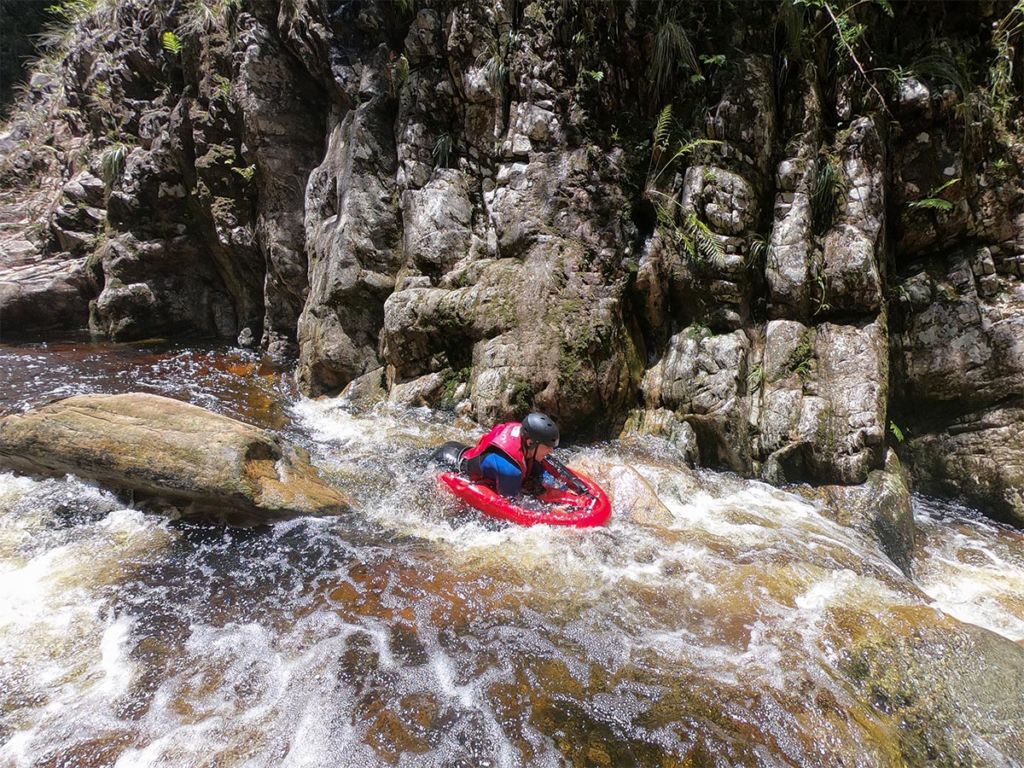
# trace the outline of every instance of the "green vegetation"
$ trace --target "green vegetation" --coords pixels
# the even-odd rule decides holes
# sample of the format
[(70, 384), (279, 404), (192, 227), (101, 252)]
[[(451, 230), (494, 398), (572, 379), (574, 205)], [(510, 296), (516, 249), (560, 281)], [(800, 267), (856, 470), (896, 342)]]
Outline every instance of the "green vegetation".
[(858, 74), (869, 90), (877, 98), (879, 106), (885, 109), (886, 99), (876, 86), (872, 75), (875, 70), (868, 70), (862, 61), (870, 61), (873, 56), (870, 51), (862, 52), (868, 27), (861, 15), (866, 6), (879, 9), (890, 18), (895, 15), (889, 0), (783, 0), (780, 6), (778, 23), (784, 30), (787, 43), (788, 60), (800, 60), (809, 57), (815, 42), (825, 33), (829, 33), (836, 61), (849, 66)]
[(109, 192), (113, 185), (122, 176), (125, 164), (126, 157), (129, 151), (128, 145), (121, 142), (117, 142), (106, 148), (102, 153), (100, 159), (103, 180)]
[(45, 9), (55, 21), (47, 25), (39, 35), (37, 41), (41, 49), (48, 50), (62, 48), (68, 44), (76, 26), (81, 22), (94, 14), (97, 10), (100, 0), (66, 0), (49, 6)]
[(1014, 104), (1018, 102), (1021, 94), (1019, 88), (1013, 81), (1013, 60), (1015, 46), (1019, 46), (1024, 35), (1024, 0), (1019, 0), (1003, 18), (997, 23), (993, 32), (993, 42), (995, 49), (995, 58), (990, 67), (988, 75), (989, 87), (988, 95), (992, 103), (993, 113), (998, 125), (1004, 128)]
[(392, 60), (387, 72), (389, 80), (390, 90), (392, 96), (397, 97), (402, 88), (408, 80), (410, 72), (410, 65), (407, 57), (403, 54), (396, 57), (392, 54)]
[(814, 364), (814, 346), (812, 336), (812, 332), (809, 331), (804, 333), (798, 344), (791, 354), (787, 362), (786, 369), (791, 373), (795, 373), (804, 378), (808, 376), (813, 372)]
[(889, 425), (889, 430), (893, 436), (894, 436), (898, 443), (903, 443), (905, 440), (905, 434), (904, 430), (899, 427), (895, 422), (890, 420)]
[(828, 282), (826, 276), (819, 270), (815, 276), (815, 281), (817, 289), (814, 299), (816, 304), (813, 314), (816, 316), (824, 312), (828, 312), (832, 308), (828, 300)]
[(942, 192), (960, 182), (962, 180), (958, 177), (952, 179), (930, 191), (929, 195), (925, 198), (907, 203), (908, 209), (921, 210), (934, 210), (943, 212), (947, 212), (954, 209), (953, 203), (940, 197)]
[(509, 83), (508, 57), (516, 37), (507, 24), (501, 24), (497, 29), (487, 30), (484, 50), (477, 59), (477, 65), (482, 66), (486, 79), (500, 100), (504, 98), (505, 91)]
[(216, 95), (226, 101), (230, 101), (233, 96), (233, 84), (230, 79), (221, 75), (214, 75), (215, 91)]
[(764, 369), (763, 364), (759, 363), (752, 367), (747, 377), (747, 386), (748, 392), (752, 394), (760, 390), (764, 380)]
[(824, 152), (816, 157), (811, 181), (810, 202), (812, 225), (815, 233), (820, 235), (830, 228), (843, 204), (847, 191), (847, 182), (838, 157)]
[(229, 28), (232, 14), (240, 9), (242, 0), (191, 0), (185, 8), (181, 22), (176, 31), (179, 36), (184, 37), (223, 34)]
[(752, 263), (762, 263), (767, 261), (772, 254), (771, 241), (771, 236), (770, 235), (757, 235), (751, 241), (749, 247), (749, 261)]
[(255, 175), (256, 169), (255, 164), (251, 164), (245, 167), (232, 167), (231, 170), (243, 178), (247, 182), (251, 182)]
[(452, 147), (453, 142), (451, 134), (444, 132), (438, 139), (433, 148), (432, 153), (435, 163), (435, 167), (447, 168)]
[[(657, 16), (660, 20), (655, 37), (653, 54), (650, 65), (653, 103), (662, 102), (671, 97), (676, 78), (681, 67), (689, 68), (695, 75), (701, 75), (701, 69), (692, 43), (681, 21), (671, 12), (664, 12), (664, 1), (660, 0)], [(673, 10), (679, 6), (672, 6)]]
[(456, 404), (455, 399), (455, 395), (459, 387), (464, 384), (468, 383), (471, 373), (471, 367), (465, 367), (458, 370), (447, 368), (441, 373), (444, 382), (440, 405), (452, 407)]
[(183, 45), (181, 40), (175, 32), (167, 30), (162, 34), (162, 45), (165, 50), (175, 55), (180, 55), (183, 49)]
[(659, 183), (668, 170), (675, 169), (677, 162), (701, 147), (722, 144), (718, 140), (700, 139), (684, 142), (680, 140), (673, 150), (669, 150), (672, 143), (672, 105), (666, 105), (659, 114), (652, 135), (652, 149), (647, 171), (643, 195), (654, 207), (659, 225), (667, 238), (683, 249), (696, 262), (710, 261), (719, 265), (724, 259), (724, 251), (717, 237), (695, 211), (684, 210), (676, 194), (659, 189)]
[(533, 387), (525, 379), (517, 378), (510, 383), (508, 391), (508, 398), (509, 406), (514, 413), (524, 415), (533, 409)]

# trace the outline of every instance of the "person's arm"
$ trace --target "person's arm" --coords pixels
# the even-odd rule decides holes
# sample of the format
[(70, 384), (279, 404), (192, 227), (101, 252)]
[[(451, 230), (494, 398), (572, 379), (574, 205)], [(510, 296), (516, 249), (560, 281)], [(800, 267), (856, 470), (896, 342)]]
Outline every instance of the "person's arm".
[(492, 453), (487, 456), (481, 464), (481, 470), (485, 477), (495, 481), (497, 490), (500, 495), (510, 497), (518, 495), (522, 489), (523, 481), (522, 473), (517, 465), (502, 456)]

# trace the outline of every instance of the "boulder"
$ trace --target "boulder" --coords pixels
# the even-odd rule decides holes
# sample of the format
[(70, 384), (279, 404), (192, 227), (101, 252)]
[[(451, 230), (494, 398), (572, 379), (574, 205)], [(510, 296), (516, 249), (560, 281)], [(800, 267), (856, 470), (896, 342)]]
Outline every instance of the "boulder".
[(69, 473), (111, 488), (133, 492), (136, 500), (169, 502), (185, 512), (243, 524), (256, 524), (283, 517), (339, 514), (352, 508), (348, 498), (320, 480), (305, 451), (282, 441), (265, 431), (195, 406), (152, 394), (134, 393), (119, 395), (81, 395), (58, 401), (27, 413), (8, 416), (0, 422), (0, 465), (33, 476), (62, 476)]
[(915, 540), (915, 530), (911, 500), (909, 477), (894, 451), (889, 450), (884, 468), (870, 472), (865, 483), (853, 486), (823, 486), (811, 492), (823, 501), (830, 516), (840, 523), (859, 530), (878, 543), (883, 551), (907, 576), (911, 577)]
[[(80, 330), (88, 326), (88, 303), (94, 289), (86, 271), (86, 258), (45, 258), (27, 252), (25, 258), (19, 259), (15, 247), (8, 250), (0, 249), (0, 338), (57, 330)], [(30, 245), (26, 242), (25, 252), (29, 251)]]
[(1024, 712), (1024, 651), (1019, 644), (978, 626), (961, 622), (925, 606), (895, 606), (880, 616), (837, 610), (842, 632), (841, 672), (852, 684), (858, 696), (895, 729), (903, 765), (1016, 765), (1024, 751), (1024, 734), (1017, 725)]
[(571, 468), (581, 472), (596, 482), (607, 494), (612, 504), (614, 519), (625, 519), (635, 524), (655, 528), (665, 528), (672, 524), (672, 511), (659, 499), (657, 491), (645, 477), (630, 465), (604, 461), (585, 457), (572, 464)]

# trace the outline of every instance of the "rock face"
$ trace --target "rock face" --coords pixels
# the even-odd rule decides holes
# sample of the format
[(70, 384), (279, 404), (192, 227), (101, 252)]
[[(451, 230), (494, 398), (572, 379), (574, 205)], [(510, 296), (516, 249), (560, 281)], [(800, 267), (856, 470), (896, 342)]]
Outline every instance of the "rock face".
[(924, 489), (944, 495), (963, 495), (975, 503), (985, 504), (1003, 517), (1024, 523), (1024, 425), (1024, 334), (1024, 286), (1001, 258), (998, 272), (990, 247), (960, 250), (936, 260), (912, 263), (903, 270), (898, 289), (901, 316), (900, 333), (893, 338), (894, 361), (899, 373), (898, 407), (908, 430), (907, 453)]
[(137, 500), (156, 499), (173, 503), (186, 513), (254, 524), (287, 516), (341, 514), (352, 506), (344, 496), (320, 480), (303, 450), (282, 442), (262, 430), (179, 401), (148, 394), (74, 396), (25, 414), (9, 416), (0, 421), (0, 464), (26, 474), (49, 476), (71, 474), (113, 488), (135, 492)]
[[(942, 14), (902, 5), (889, 17), (875, 3), (836, 5), (841, 22), (797, 4), (747, 6), (498, 0), (492, 4), (280, 1), (202, 5), (140, 0), (83, 13), (59, 60), (40, 71), (4, 134), (0, 226), (1, 333), (85, 324), (98, 334), (124, 340), (155, 335), (213, 335), (297, 357), (298, 382), (307, 394), (334, 394), (362, 377), (382, 378), (391, 401), (453, 408), (484, 423), (544, 408), (575, 437), (662, 433), (694, 460), (777, 482), (864, 484), (894, 446), (916, 479), (932, 491), (966, 497), (1022, 521), (1020, 413), (1024, 410), (1019, 323), (1024, 272), (1024, 157), (1019, 96), (998, 77), (1020, 54), (1016, 7), (944, 3)], [(968, 40), (982, 78), (917, 59), (914, 50), (954, 50)], [(905, 76), (896, 84), (858, 71), (865, 60), (884, 61)], [(867, 29), (847, 57), (839, 32)], [(30, 198), (38, 203), (28, 218), (9, 206)], [(150, 20), (176, 35), (167, 45)]]

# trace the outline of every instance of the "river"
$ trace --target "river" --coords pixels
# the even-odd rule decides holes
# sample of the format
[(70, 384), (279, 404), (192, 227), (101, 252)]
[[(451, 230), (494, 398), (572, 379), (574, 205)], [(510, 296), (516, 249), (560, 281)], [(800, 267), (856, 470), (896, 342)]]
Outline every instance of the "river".
[[(656, 522), (617, 507), (608, 528), (593, 530), (515, 527), (483, 519), (438, 493), (428, 458), (431, 446), (476, 435), (450, 413), (382, 407), (362, 413), (340, 401), (302, 399), (290, 378), (241, 350), (64, 342), (0, 347), (0, 411), (11, 412), (72, 393), (147, 390), (177, 397), (276, 431), (308, 448), (325, 476), (347, 489), (362, 509), (338, 519), (299, 519), (247, 531), (144, 513), (112, 494), (72, 478), (41, 481), (0, 473), (0, 766), (289, 766), (775, 766), (1022, 765), (1019, 740), (999, 734), (998, 709), (981, 696), (946, 707), (942, 699), (999, 686), (974, 680), (971, 665), (1015, 651), (1024, 637), (1024, 536), (955, 504), (915, 498), (918, 544), (911, 581), (887, 560), (873, 541), (836, 523), (809, 497), (717, 472), (687, 470), (659, 442), (568, 447), (562, 459), (625, 467), (648, 484), (664, 511)], [(894, 681), (879, 672), (879, 658), (906, 669)]]

